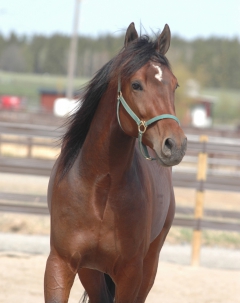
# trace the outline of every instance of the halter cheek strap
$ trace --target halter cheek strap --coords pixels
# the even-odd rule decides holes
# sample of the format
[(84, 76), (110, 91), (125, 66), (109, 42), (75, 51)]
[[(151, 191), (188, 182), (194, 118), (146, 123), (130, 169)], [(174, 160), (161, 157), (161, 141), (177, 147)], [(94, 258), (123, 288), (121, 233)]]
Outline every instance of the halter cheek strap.
[(138, 136), (139, 148), (143, 156), (148, 160), (156, 160), (156, 158), (152, 158), (149, 154), (146, 145), (142, 144), (142, 139), (143, 135), (147, 129), (148, 126), (155, 122), (159, 120), (166, 119), (170, 119), (168, 118), (175, 120), (180, 126), (180, 122), (179, 120), (176, 116), (168, 114), (165, 114), (154, 117), (147, 121), (140, 120), (137, 116), (131, 109), (125, 100), (122, 95), (121, 88), (120, 78), (119, 77), (118, 84), (118, 92), (117, 113), (117, 117), (120, 127), (123, 129), (121, 125), (119, 113), (120, 102), (121, 103), (127, 112), (132, 118), (136, 123), (138, 127)]

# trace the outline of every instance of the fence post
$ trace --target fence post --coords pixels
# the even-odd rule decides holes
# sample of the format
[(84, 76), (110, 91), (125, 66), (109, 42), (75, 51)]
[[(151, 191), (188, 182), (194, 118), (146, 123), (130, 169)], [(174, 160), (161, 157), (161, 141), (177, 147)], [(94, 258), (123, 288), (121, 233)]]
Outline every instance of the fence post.
[(32, 157), (32, 137), (28, 137), (27, 140), (27, 157), (30, 158)]
[(198, 157), (197, 180), (199, 181), (199, 185), (196, 191), (195, 209), (195, 213), (194, 215), (197, 222), (197, 223), (193, 232), (192, 245), (192, 263), (191, 261), (192, 266), (199, 266), (200, 259), (201, 239), (202, 234), (201, 229), (201, 220), (203, 216), (204, 192), (204, 182), (206, 181), (207, 171), (207, 161), (206, 142), (208, 141), (208, 137), (204, 135), (203, 135), (201, 136), (200, 137), (200, 142), (202, 142), (202, 150), (199, 154)]

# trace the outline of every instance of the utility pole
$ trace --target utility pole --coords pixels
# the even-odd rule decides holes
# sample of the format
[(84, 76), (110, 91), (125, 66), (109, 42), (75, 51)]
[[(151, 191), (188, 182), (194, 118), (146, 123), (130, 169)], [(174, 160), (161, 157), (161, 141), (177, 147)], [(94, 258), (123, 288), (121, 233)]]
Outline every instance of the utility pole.
[(80, 4), (81, 0), (75, 0), (74, 16), (73, 27), (72, 38), (71, 38), (69, 54), (68, 69), (67, 89), (66, 96), (69, 100), (73, 99), (73, 83), (75, 74), (76, 58), (77, 50), (78, 30), (79, 12)]

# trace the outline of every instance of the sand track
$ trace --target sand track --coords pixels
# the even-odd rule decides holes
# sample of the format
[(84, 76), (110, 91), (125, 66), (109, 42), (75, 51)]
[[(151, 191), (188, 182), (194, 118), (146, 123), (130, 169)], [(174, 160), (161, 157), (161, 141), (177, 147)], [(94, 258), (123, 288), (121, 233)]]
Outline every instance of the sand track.
[[(240, 271), (223, 270), (215, 269), (210, 269), (202, 267), (196, 268), (163, 262), (160, 262), (156, 279), (153, 287), (147, 300), (148, 303), (157, 303), (161, 302), (168, 303), (240, 303), (239, 291), (240, 287)], [(0, 264), (1, 268), (0, 275), (0, 303), (11, 303), (15, 302), (28, 303), (43, 303), (43, 283), (44, 271), (46, 259), (46, 255), (37, 256), (16, 254), (11, 256), (4, 254), (0, 256)], [(83, 291), (83, 290), (77, 277), (71, 292), (69, 303), (78, 303)]]

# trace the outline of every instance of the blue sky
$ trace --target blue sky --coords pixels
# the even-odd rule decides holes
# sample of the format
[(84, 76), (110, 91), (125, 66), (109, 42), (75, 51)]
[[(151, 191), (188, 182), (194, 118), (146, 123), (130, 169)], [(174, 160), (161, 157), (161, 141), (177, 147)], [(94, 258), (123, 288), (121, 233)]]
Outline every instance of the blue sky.
[[(148, 33), (162, 29), (165, 23), (169, 24), (172, 34), (176, 34), (187, 39), (193, 39), (199, 37), (208, 37), (212, 36), (223, 37), (238, 37), (240, 40), (240, 0), (143, 0), (81, 0), (80, 11), (79, 34), (95, 36), (106, 33), (119, 34), (134, 20), (137, 29), (140, 29), (141, 22)], [(30, 36), (34, 34), (43, 34), (50, 35), (54, 33), (63, 33), (69, 35), (72, 31), (75, 0), (0, 0), (0, 32), (7, 36), (12, 31)]]

